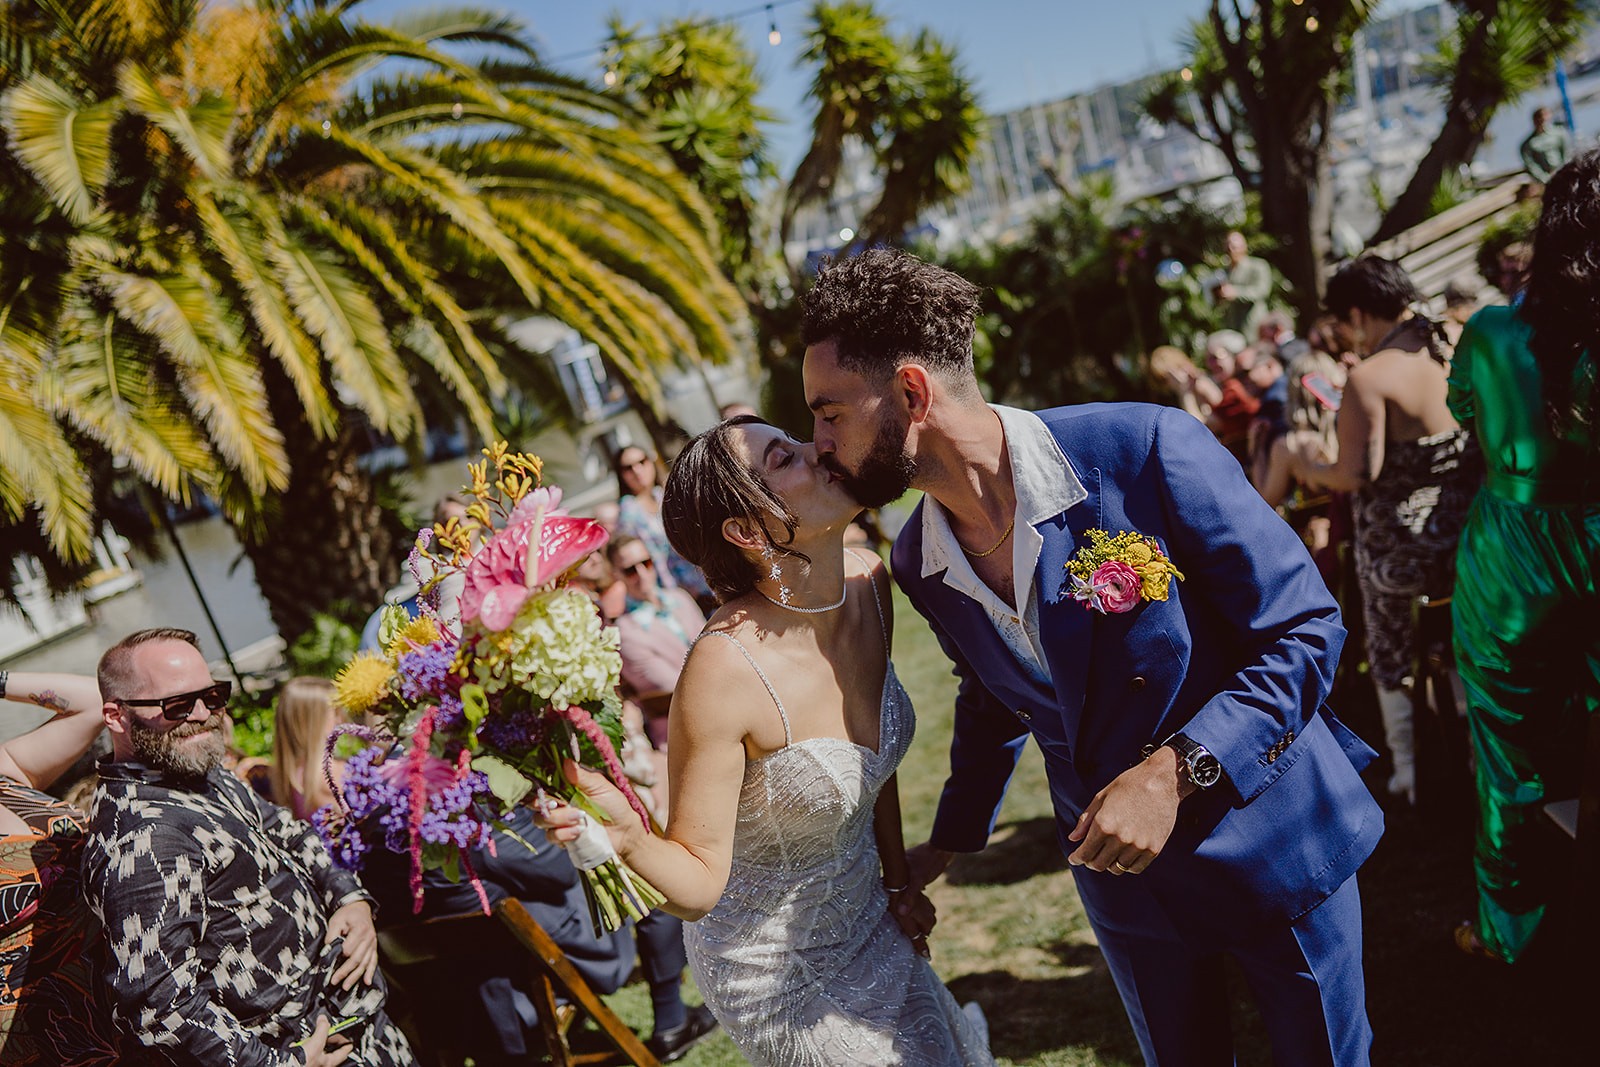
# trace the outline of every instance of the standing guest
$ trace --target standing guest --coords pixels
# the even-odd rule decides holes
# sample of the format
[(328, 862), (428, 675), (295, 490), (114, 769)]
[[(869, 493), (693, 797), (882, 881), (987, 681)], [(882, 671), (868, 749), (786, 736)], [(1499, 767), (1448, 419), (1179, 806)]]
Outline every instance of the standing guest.
[(1338, 453), (1336, 426), (1345, 375), (1344, 368), (1326, 353), (1310, 349), (1297, 358), (1283, 375), (1287, 394), (1286, 416), (1287, 432), (1271, 444), (1265, 466), (1253, 483), (1266, 501), (1275, 507), (1282, 505), (1297, 483), (1307, 481), (1310, 470), (1306, 458), (1319, 465), (1331, 463)]
[(90, 748), (102, 732), (99, 691), (90, 677), (0, 671), (0, 700), (31, 704), (54, 711), (54, 718), (0, 745), (0, 1061), (10, 1067), (80, 1067), (141, 1062), (136, 1048), (125, 1048), (114, 1027), (103, 981), (104, 955), (97, 922), (83, 898), (78, 870), (85, 820), (80, 811), (44, 792)]
[(658, 462), (639, 446), (632, 445), (622, 448), (616, 455), (615, 468), (619, 484), (619, 515), (615, 534), (632, 536), (644, 541), (655, 564), (658, 580), (665, 588), (682, 587), (706, 611), (715, 605), (715, 599), (702, 573), (673, 549), (666, 536), (660, 513), (662, 472)]
[(1254, 358), (1244, 374), (1247, 386), (1258, 402), (1257, 412), (1248, 430), (1249, 469), (1253, 482), (1265, 471), (1272, 446), (1288, 431), (1288, 382), (1284, 372), (1284, 360), (1276, 346), (1258, 344), (1251, 349)]
[(627, 608), (616, 621), (621, 638), (622, 687), (644, 710), (646, 732), (657, 749), (667, 745), (667, 713), (688, 653), (707, 621), (693, 599), (682, 588), (663, 588), (647, 546), (637, 537), (623, 536), (607, 544), (607, 555), (627, 594)]
[(213, 680), (191, 632), (163, 627), (136, 632), (111, 647), (101, 658), (98, 674), (103, 720), (112, 737), (113, 757), (102, 763), (82, 865), (84, 891), (108, 938), (113, 966), (106, 977), (114, 1014), (121, 1027), (167, 1063), (194, 1067), (387, 1066), (414, 1063), (404, 1038), (384, 1014), (370, 899), (353, 875), (334, 868), (315, 831), (262, 799), (223, 768), (222, 722), (231, 685)]
[(1249, 255), (1247, 240), (1241, 232), (1231, 231), (1226, 235), (1225, 246), (1228, 263), (1226, 280), (1218, 287), (1216, 295), (1222, 307), (1224, 323), (1230, 329), (1249, 337), (1255, 336), (1261, 319), (1267, 314), (1267, 306), (1272, 290), (1272, 271), (1266, 261)]
[(950, 771), (928, 843), (908, 852), (913, 889), (940, 875), (956, 852), (981, 851), (992, 832), (1008, 782), (1031, 731), (1044, 756), (1061, 843), (1147, 1064), (1232, 1063), (1223, 959), (1234, 957), (1256, 995), (1277, 1063), (1359, 1065), (1369, 1062), (1356, 871), (1380, 838), (1383, 816), (1358, 775), (1375, 754), (1324, 707), (1345, 633), (1336, 606), (1301, 545), (1208, 434), (1183, 412), (1153, 405), (1091, 404), (1036, 413), (985, 404), (973, 370), (972, 343), (979, 289), (953, 274), (896, 251), (871, 250), (827, 268), (804, 299), (805, 391), (815, 417), (816, 455), (860, 505), (881, 505), (914, 487), (925, 493), (893, 548), (893, 576), (932, 627), (959, 678)]
[[(660, 910), (620, 929), (596, 935), (580, 878), (565, 850), (548, 842), (527, 809), (519, 806), (504, 819), (504, 828), (493, 830), (493, 847), (473, 849), (469, 858), (491, 907), (506, 899), (518, 899), (591, 987), (601, 994), (613, 993), (628, 982), (637, 958), (650, 992), (654, 1026), (647, 1045), (662, 1063), (677, 1060), (717, 1027), (708, 1008), (684, 1004), (681, 981), (687, 963), (681, 920)], [(529, 1063), (540, 1048), (535, 1007), (523, 991), (528, 966), (527, 951), (507, 938), (500, 950), (440, 960), (418, 973), (396, 977), (410, 997), (430, 1007), (418, 1023), (424, 1034), (445, 1027), (449, 1043), (471, 1057), (476, 1067), (509, 1067)], [(388, 928), (403, 922), (482, 912), (476, 890), (465, 878), (453, 882), (438, 870), (425, 872), (423, 910), (413, 914), (405, 857), (380, 850), (368, 861), (361, 878), (379, 901), (380, 924)]]
[[(343, 717), (333, 701), (334, 689), (331, 680), (312, 677), (296, 677), (287, 682), (278, 696), (274, 718), (273, 755), (268, 774), (272, 800), (286, 808), (298, 819), (309, 820), (311, 814), (334, 800), (323, 771), (323, 757), (328, 737)], [(328, 767), (337, 784), (342, 775), (342, 761), (332, 761)]]
[(1551, 124), (1552, 113), (1548, 107), (1540, 106), (1532, 114), (1532, 131), (1520, 145), (1519, 154), (1524, 167), (1533, 181), (1541, 185), (1548, 183), (1552, 175), (1572, 157), (1572, 139), (1565, 129)]
[(1457, 664), (1466, 689), (1480, 803), (1475, 858), (1479, 913), (1456, 930), (1457, 945), (1467, 952), (1514, 963), (1536, 933), (1554, 885), (1538, 854), (1538, 832), (1553, 753), (1581, 751), (1583, 717), (1600, 711), (1600, 600), (1597, 595), (1600, 553), (1600, 432), (1597, 426), (1596, 359), (1600, 352), (1600, 149), (1585, 153), (1555, 173), (1547, 184), (1527, 296), (1520, 308), (1490, 306), (1473, 317), (1462, 337), (1449, 381), (1451, 409), (1481, 442), (1488, 474), (1462, 532), (1453, 613)]
[(1417, 596), (1447, 597), (1453, 588), (1455, 551), (1462, 524), (1482, 476), (1481, 458), (1470, 434), (1451, 415), (1446, 400), (1449, 365), (1434, 323), (1409, 310), (1420, 298), (1410, 278), (1397, 263), (1378, 257), (1363, 257), (1341, 270), (1328, 284), (1324, 304), (1350, 333), (1365, 358), (1347, 377), (1337, 421), (1338, 455), (1332, 462), (1317, 462), (1308, 452), (1301, 455), (1310, 484), (1354, 493), (1356, 575), (1361, 589), (1369, 662), (1393, 765), (1388, 792), (1415, 800), (1412, 704), (1410, 690), (1415, 652), (1412, 605)]
[(1509, 303), (1519, 299), (1527, 283), (1533, 251), (1532, 245), (1525, 241), (1514, 241), (1500, 250), (1496, 258), (1495, 284)]

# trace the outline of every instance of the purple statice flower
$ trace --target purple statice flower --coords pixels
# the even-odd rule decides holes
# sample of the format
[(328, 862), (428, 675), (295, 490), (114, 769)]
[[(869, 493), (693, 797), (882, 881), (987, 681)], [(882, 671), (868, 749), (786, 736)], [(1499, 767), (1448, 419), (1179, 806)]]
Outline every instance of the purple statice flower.
[(487, 776), (479, 772), (471, 772), (453, 784), (430, 796), (428, 808), (422, 818), (419, 833), (424, 841), (437, 844), (452, 844), (461, 849), (486, 846), (491, 828), (481, 816), (478, 801), (490, 794)]
[(402, 698), (411, 701), (454, 695), (458, 684), (451, 672), (456, 656), (456, 647), (453, 643), (440, 641), (399, 654), (397, 662)]
[(328, 805), (313, 813), (312, 823), (324, 844), (333, 863), (344, 870), (357, 871), (362, 867), (365, 855), (370, 849), (370, 844), (366, 841), (357, 825), (348, 819), (337, 816), (333, 806)]
[(488, 715), (478, 729), (478, 736), (481, 741), (509, 756), (521, 758), (546, 739), (548, 729), (541, 711), (527, 708), (506, 711), (495, 711)]
[(458, 696), (452, 693), (446, 693), (437, 698), (436, 730), (448, 732), (458, 729), (465, 724), (465, 714), (462, 702)]

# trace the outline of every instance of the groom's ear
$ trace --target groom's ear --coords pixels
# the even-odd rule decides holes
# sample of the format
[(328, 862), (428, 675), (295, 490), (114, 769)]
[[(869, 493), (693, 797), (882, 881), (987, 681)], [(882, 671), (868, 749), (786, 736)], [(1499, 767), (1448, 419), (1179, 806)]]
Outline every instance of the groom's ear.
[(920, 423), (927, 418), (932, 402), (933, 386), (932, 377), (927, 368), (916, 362), (901, 364), (895, 371), (895, 385), (905, 405), (911, 422)]

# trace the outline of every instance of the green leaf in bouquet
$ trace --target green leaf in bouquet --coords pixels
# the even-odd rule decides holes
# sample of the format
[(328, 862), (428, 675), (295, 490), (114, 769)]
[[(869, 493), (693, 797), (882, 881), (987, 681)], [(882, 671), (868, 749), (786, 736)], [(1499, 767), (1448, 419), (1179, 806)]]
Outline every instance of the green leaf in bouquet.
[(488, 779), (490, 789), (507, 811), (521, 801), (532, 788), (527, 779), (512, 765), (492, 754), (483, 753), (473, 759), (471, 765), (474, 770), (484, 773)]
[(469, 727), (467, 734), (468, 744), (475, 753), (478, 748), (476, 733), (477, 729), (489, 714), (486, 691), (482, 686), (475, 683), (469, 683), (462, 686), (459, 694), (463, 707), (463, 711)]
[(460, 879), (459, 852), (453, 844), (426, 842), (422, 844), (421, 854), (422, 864), (425, 870), (442, 870), (452, 883), (458, 883)]
[(378, 645), (380, 649), (387, 649), (404, 626), (410, 621), (411, 616), (403, 605), (391, 604), (383, 609), (378, 630)]

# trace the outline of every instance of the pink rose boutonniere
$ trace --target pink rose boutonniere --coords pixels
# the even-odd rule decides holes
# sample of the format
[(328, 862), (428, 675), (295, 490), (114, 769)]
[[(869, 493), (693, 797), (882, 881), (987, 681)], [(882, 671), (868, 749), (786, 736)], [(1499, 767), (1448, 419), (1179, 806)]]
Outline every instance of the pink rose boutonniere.
[(1184, 577), (1163, 553), (1155, 539), (1130, 530), (1113, 535), (1103, 530), (1092, 529), (1086, 532), (1090, 543), (1080, 549), (1066, 566), (1074, 599), (1083, 603), (1086, 609), (1108, 614), (1120, 614), (1130, 611), (1145, 600), (1167, 600), (1171, 580)]

